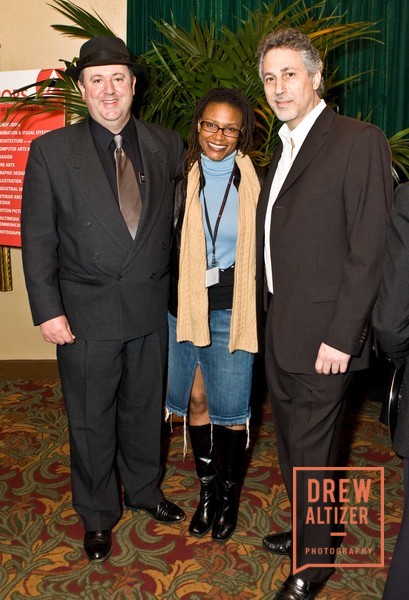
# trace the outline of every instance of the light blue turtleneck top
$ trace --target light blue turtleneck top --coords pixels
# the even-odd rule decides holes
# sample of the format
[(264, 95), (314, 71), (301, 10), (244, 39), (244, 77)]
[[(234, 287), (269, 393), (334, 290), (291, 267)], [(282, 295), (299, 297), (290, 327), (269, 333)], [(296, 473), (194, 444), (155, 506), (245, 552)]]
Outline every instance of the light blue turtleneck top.
[[(207, 263), (210, 269), (212, 261), (212, 240), (207, 225), (204, 208), (204, 195), (205, 197), (210, 223), (213, 234), (217, 218), (232, 171), (235, 163), (236, 151), (220, 161), (213, 161), (202, 153), (201, 161), (205, 182), (205, 186), (200, 195), (200, 199), (202, 206), (204, 228), (206, 237)], [(222, 269), (230, 267), (235, 261), (236, 244), (238, 227), (238, 192), (233, 180), (220, 222), (216, 240), (216, 256), (217, 266)]]

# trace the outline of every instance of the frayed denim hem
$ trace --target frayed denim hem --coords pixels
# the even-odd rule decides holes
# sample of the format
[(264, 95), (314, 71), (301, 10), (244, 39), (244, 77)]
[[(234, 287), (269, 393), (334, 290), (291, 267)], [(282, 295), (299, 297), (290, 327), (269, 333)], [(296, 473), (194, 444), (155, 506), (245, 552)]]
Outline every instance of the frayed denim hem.
[(182, 418), (184, 423), (183, 428), (184, 436), (183, 455), (183, 459), (184, 461), (186, 455), (187, 449), (187, 414), (179, 414), (175, 412), (171, 411), (166, 407), (165, 408), (165, 422), (169, 422), (170, 428), (171, 433), (173, 433), (173, 420), (172, 418), (174, 414)]
[[(172, 418), (173, 414), (183, 418), (183, 435), (184, 439), (183, 448), (183, 460), (184, 462), (187, 451), (187, 415), (175, 413), (166, 408), (165, 411), (165, 422), (169, 422), (171, 432), (173, 433), (173, 423)], [(250, 443), (250, 418), (247, 418), (245, 423), (246, 427), (247, 438), (246, 447), (246, 451), (249, 447)], [(213, 432), (214, 422), (210, 422), (211, 428), (211, 451), (213, 448)], [(223, 427), (229, 427), (229, 425), (214, 423)], [(238, 424), (235, 423), (231, 425), (239, 425), (242, 423)]]

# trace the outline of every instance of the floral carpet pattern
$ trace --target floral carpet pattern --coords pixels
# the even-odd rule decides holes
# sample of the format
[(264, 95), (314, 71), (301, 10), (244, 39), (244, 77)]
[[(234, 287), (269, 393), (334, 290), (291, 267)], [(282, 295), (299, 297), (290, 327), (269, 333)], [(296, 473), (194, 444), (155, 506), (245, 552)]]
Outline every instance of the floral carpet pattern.
[[(276, 557), (263, 550), (261, 540), (267, 533), (288, 527), (289, 503), (280, 477), (269, 404), (261, 404), (252, 426), (252, 441), (237, 530), (226, 544), (213, 543), (209, 535), (199, 539), (191, 537), (188, 532), (189, 521), (195, 509), (199, 485), (194, 476), (194, 464), (190, 449), (183, 461), (183, 425), (175, 423), (169, 436), (165, 476), (162, 487), (167, 497), (181, 506), (187, 513), (187, 520), (179, 526), (158, 524), (143, 513), (126, 512), (114, 530), (114, 547), (110, 559), (104, 563), (89, 564), (82, 550), (83, 527), (71, 506), (68, 435), (60, 385), (58, 381), (51, 382), (17, 380), (0, 382), (0, 599), (83, 600), (271, 600), (289, 572), (289, 559)], [(385, 468), (385, 567), (338, 568), (320, 596), (320, 600), (380, 600), (401, 517), (402, 503), (402, 476), (401, 461), (390, 449), (387, 431), (378, 421), (379, 404), (374, 401), (351, 402), (345, 426), (349, 446), (348, 464), (352, 466), (381, 466)], [(379, 532), (368, 529), (360, 534), (368, 537), (368, 544)]]

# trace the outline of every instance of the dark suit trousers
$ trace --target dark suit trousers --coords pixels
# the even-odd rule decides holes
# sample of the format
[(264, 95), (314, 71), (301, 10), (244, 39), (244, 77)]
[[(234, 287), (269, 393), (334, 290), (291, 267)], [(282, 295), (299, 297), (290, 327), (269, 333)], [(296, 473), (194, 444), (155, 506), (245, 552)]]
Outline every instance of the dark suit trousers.
[[(273, 298), (269, 304), (266, 327), (266, 376), (272, 404), (272, 409), (281, 471), (292, 508), (294, 508), (293, 487), (293, 467), (323, 467), (336, 466), (340, 435), (345, 410), (347, 389), (351, 379), (351, 374), (323, 375), (290, 373), (285, 371), (280, 367), (274, 350), (272, 325)], [(314, 471), (304, 471), (297, 474), (296, 522), (292, 524), (293, 532), (296, 531), (297, 566), (310, 563), (334, 563), (334, 554), (326, 554), (325, 548), (334, 548), (339, 538), (331, 537), (332, 523), (321, 525), (306, 523), (308, 503), (307, 488), (309, 478), (319, 479), (338, 477), (334, 472)], [(311, 581), (322, 581), (333, 572), (333, 567), (311, 567), (300, 572), (298, 576)], [(311, 554), (311, 549), (323, 548), (323, 554)]]
[(93, 341), (77, 339), (73, 345), (58, 346), (57, 353), (63, 392), (68, 418), (70, 441), (71, 471), (74, 509), (81, 515), (86, 530), (111, 529), (121, 516), (122, 506), (117, 471), (122, 484), (126, 503), (156, 506), (163, 498), (159, 485), (160, 473), (160, 442), (163, 402), (163, 380), (167, 349), (167, 327), (147, 336), (124, 343), (120, 341)]
[(404, 597), (409, 587), (409, 570), (408, 565), (409, 543), (409, 459), (404, 458), (404, 503), (402, 521), (394, 550), (387, 578), (382, 600), (396, 600)]

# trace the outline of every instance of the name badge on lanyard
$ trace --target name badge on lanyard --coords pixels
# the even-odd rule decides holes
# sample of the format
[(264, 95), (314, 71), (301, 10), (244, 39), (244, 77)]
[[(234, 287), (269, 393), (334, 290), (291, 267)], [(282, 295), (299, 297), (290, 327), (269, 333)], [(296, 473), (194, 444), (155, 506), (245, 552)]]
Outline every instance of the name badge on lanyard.
[(208, 213), (205, 195), (203, 189), (203, 195), (205, 214), (206, 221), (209, 233), (212, 240), (212, 266), (206, 270), (205, 277), (205, 287), (207, 288), (219, 283), (220, 277), (220, 271), (216, 261), (216, 241), (219, 225), (225, 206), (232, 182), (233, 182), (234, 176), (233, 172), (232, 172), (227, 185), (223, 199), (216, 221), (214, 232), (212, 230)]
[(220, 275), (220, 271), (218, 267), (213, 267), (211, 268), (206, 270), (205, 277), (205, 287), (207, 288), (219, 283)]

